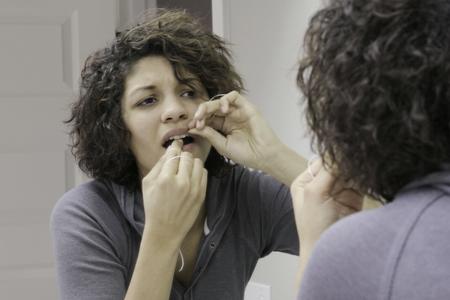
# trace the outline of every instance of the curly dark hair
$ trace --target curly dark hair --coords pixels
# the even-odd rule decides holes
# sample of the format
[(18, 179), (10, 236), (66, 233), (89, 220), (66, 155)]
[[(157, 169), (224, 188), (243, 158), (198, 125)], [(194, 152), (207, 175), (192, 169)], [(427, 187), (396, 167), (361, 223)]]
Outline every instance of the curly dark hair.
[(450, 162), (450, 0), (334, 0), (312, 17), (305, 39), (305, 56), (300, 62), (297, 78), (297, 82), (306, 98), (306, 116), (308, 124), (314, 135), (312, 145), (322, 157), (326, 157), (328, 168), (332, 164), (336, 165), (342, 179), (354, 182), (360, 191), (383, 201), (390, 202), (398, 191), (406, 184), (441, 168), (443, 164)]
[[(72, 151), (81, 169), (93, 178), (107, 179), (132, 188), (140, 187), (139, 175), (135, 158), (129, 147), (130, 134), (123, 121), (121, 114), (121, 100), (124, 90), (125, 79), (134, 63), (141, 58), (151, 55), (160, 55), (165, 57), (171, 64), (177, 79), (195, 89), (194, 81), (199, 79), (210, 96), (235, 90), (243, 90), (242, 80), (231, 64), (231, 55), (226, 44), (222, 39), (203, 28), (198, 21), (184, 11), (176, 10), (158, 10), (152, 18), (147, 15), (145, 20), (122, 32), (117, 32), (115, 40), (108, 46), (95, 52), (87, 59), (81, 74), (80, 95), (72, 107), (71, 116), (66, 122), (71, 125)], [(212, 148), (206, 162), (205, 166), (212, 175), (222, 173), (230, 164)]]

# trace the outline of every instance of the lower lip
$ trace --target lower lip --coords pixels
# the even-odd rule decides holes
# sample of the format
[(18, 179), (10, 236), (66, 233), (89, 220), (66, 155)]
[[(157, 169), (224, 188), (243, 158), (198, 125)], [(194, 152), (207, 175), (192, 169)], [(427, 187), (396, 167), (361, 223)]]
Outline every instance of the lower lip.
[(189, 143), (191, 144), (183, 145), (182, 150), (185, 151), (192, 151), (194, 148), (195, 143)]

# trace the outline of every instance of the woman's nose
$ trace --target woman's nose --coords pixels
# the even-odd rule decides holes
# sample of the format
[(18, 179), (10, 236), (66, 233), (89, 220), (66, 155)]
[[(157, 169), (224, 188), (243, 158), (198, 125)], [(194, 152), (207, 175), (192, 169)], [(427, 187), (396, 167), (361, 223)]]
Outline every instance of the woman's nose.
[(168, 98), (164, 106), (164, 110), (161, 116), (162, 120), (162, 122), (175, 122), (180, 120), (184, 120), (188, 118), (188, 113), (185, 106), (181, 102), (179, 99), (173, 99), (169, 100)]

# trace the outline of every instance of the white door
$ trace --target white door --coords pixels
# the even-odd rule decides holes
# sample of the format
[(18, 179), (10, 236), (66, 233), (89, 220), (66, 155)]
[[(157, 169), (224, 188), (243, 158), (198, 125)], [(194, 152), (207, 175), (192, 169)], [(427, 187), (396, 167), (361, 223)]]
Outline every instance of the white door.
[(112, 0), (0, 0), (0, 186), (2, 195), (0, 207), (0, 299), (57, 299), (52, 250), (49, 231), (49, 215), (54, 204), (61, 195), (78, 181), (72, 159), (67, 147), (69, 141), (62, 121), (68, 117), (68, 108), (76, 93), (81, 65), (89, 53), (102, 46), (113, 37), (117, 14), (116, 1)]

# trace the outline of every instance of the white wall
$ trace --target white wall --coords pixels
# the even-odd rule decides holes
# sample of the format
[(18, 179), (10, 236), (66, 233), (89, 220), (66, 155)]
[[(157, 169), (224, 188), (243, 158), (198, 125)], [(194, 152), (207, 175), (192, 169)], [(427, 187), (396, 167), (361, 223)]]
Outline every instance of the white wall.
[[(233, 44), (232, 48), (234, 52), (235, 65), (244, 78), (249, 100), (257, 104), (260, 110), (283, 141), (301, 154), (308, 158), (311, 154), (309, 140), (305, 135), (305, 128), (300, 103), (301, 97), (295, 82), (297, 62), (302, 44), (305, 30), (310, 17), (320, 7), (320, 1), (310, 0), (289, 0), (281, 1), (259, 0), (213, 0), (213, 10), (223, 10), (223, 24), (219, 16), (213, 23), (216, 29)], [(296, 294), (295, 279), (298, 257), (279, 253), (275, 253), (266, 258), (260, 260), (251, 281), (267, 284), (272, 288), (272, 299), (294, 299)], [(212, 16), (217, 16), (219, 12), (215, 11)]]
[(295, 79), (297, 68), (297, 60), (301, 50), (304, 33), (310, 17), (318, 8), (320, 1), (308, 0), (303, 1), (295, 0), (274, 1), (270, 0), (223, 0), (228, 3), (228, 23), (228, 39), (233, 44), (232, 48), (235, 56), (235, 65), (243, 76), (248, 90), (248, 98), (257, 105), (284, 142), (291, 146), (307, 157), (311, 154), (308, 139), (304, 137), (305, 132), (300, 112), (300, 93), (295, 83)]

